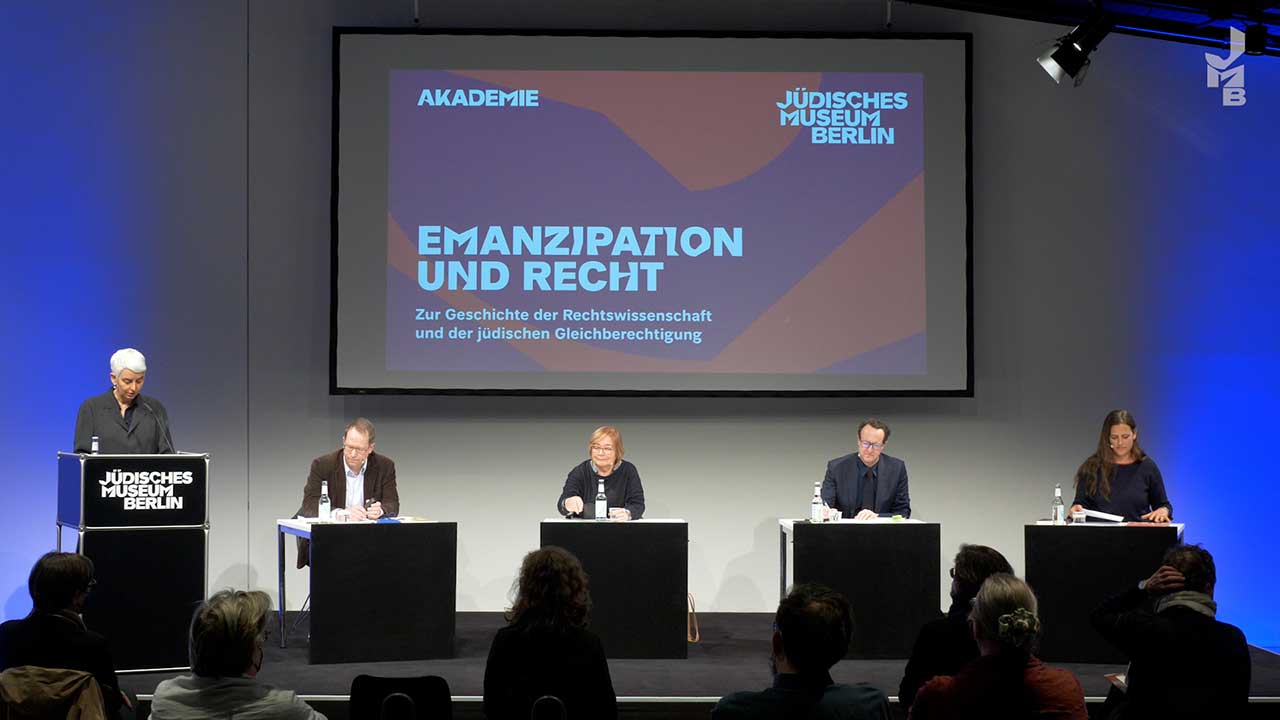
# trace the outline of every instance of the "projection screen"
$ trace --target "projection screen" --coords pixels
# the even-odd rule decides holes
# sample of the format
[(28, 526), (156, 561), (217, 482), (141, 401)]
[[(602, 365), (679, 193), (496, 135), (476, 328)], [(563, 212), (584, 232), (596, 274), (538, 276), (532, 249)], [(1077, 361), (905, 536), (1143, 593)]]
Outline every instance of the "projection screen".
[(332, 392), (618, 394), (972, 395), (969, 36), (619, 36), (396, 32), (338, 28), (334, 37), (331, 386)]

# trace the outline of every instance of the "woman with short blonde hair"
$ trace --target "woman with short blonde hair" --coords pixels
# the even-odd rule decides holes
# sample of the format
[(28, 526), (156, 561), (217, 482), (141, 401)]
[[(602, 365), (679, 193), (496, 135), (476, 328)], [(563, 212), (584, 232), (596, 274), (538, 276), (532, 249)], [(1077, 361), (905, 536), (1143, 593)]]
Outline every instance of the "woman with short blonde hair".
[(562, 516), (596, 519), (595, 510), (595, 499), (602, 488), (606, 497), (608, 519), (620, 521), (640, 519), (645, 511), (644, 491), (638, 472), (633, 464), (623, 459), (624, 449), (621, 433), (614, 427), (606, 425), (593, 430), (588, 439), (588, 459), (569, 471), (556, 507)]

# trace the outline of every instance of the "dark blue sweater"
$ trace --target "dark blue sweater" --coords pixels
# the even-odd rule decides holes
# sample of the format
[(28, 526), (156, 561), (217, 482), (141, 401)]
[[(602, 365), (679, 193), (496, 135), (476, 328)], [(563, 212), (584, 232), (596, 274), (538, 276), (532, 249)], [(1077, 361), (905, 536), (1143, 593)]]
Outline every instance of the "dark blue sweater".
[(1073, 504), (1078, 504), (1087, 509), (1123, 516), (1126, 521), (1133, 522), (1141, 521), (1141, 516), (1160, 507), (1168, 508), (1172, 519), (1173, 508), (1167, 496), (1161, 473), (1152, 459), (1148, 456), (1139, 462), (1126, 465), (1115, 465), (1109, 496), (1104, 498), (1099, 491), (1092, 495), (1087, 495), (1083, 478), (1077, 486)]

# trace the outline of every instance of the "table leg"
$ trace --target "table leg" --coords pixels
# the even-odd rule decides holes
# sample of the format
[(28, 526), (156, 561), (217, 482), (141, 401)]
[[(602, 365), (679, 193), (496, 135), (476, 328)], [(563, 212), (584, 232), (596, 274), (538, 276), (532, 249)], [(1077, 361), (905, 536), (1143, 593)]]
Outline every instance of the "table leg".
[(779, 597), (780, 601), (786, 597), (786, 582), (787, 566), (786, 562), (787, 554), (787, 539), (785, 529), (779, 526), (779, 536), (780, 560), (779, 564), (780, 572)]
[(277, 526), (278, 550), (278, 623), (280, 638), (280, 647), (284, 649), (287, 645), (287, 634), (285, 616), (286, 605), (285, 566), (285, 542), (286, 534)]

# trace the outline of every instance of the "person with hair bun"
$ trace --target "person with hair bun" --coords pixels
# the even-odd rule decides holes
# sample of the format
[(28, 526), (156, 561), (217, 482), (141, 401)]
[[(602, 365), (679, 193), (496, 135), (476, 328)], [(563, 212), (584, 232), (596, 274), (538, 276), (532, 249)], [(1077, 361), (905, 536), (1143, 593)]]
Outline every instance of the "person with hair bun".
[(1083, 689), (1070, 671), (1047, 667), (1032, 653), (1041, 628), (1035, 595), (1029, 585), (1010, 574), (998, 573), (987, 578), (978, 591), (970, 617), (973, 635), (979, 647), (980, 656), (968, 664), (956, 675), (935, 677), (921, 688), (910, 711), (909, 718), (920, 720), (981, 717), (996, 720), (1020, 718), (1056, 718), (1064, 720), (1088, 720)]
[(935, 676), (956, 674), (965, 664), (978, 657), (979, 651), (968, 620), (973, 600), (986, 579), (996, 573), (1012, 574), (1012, 567), (1004, 556), (993, 548), (981, 545), (961, 544), (950, 571), (952, 604), (947, 614), (928, 623), (921, 628), (904, 671), (899, 690), (899, 703), (904, 709), (909, 709), (917, 692), (923, 684)]
[(192, 674), (162, 681), (155, 690), (150, 717), (156, 720), (212, 720), (235, 717), (239, 720), (325, 720), (325, 716), (315, 711), (292, 691), (278, 689), (262, 683), (256, 677), (262, 666), (271, 601), (262, 591), (239, 591), (227, 589), (215, 594), (196, 609), (191, 622), (188, 645)]

